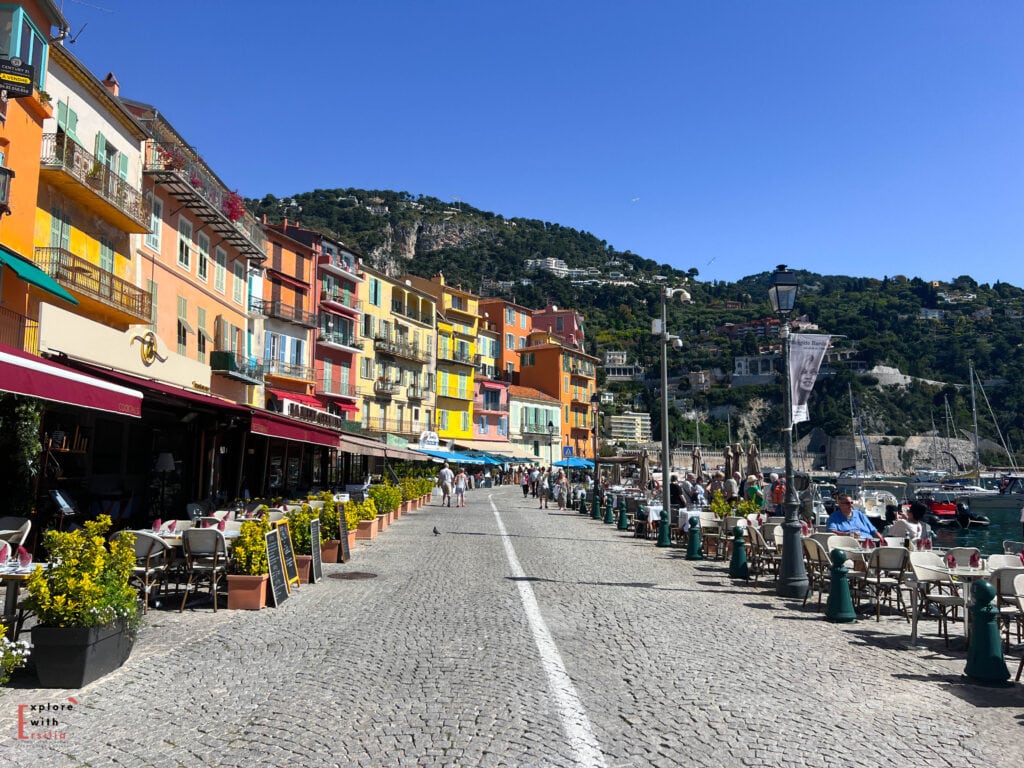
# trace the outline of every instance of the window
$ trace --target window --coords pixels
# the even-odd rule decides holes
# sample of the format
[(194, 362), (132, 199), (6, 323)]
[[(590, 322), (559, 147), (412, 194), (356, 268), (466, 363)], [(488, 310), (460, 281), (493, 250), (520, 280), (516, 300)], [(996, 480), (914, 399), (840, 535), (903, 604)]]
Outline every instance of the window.
[(461, 414), (461, 431), (466, 432), (470, 431), (470, 417), (468, 411), (463, 411)]
[(379, 279), (371, 277), (369, 287), (369, 300), (372, 305), (377, 307), (381, 306), (381, 282)]
[(529, 367), (535, 365), (535, 353), (523, 353), (521, 356), (521, 365), (524, 367)]
[(187, 352), (187, 334), (185, 321), (179, 317), (177, 323), (177, 350), (180, 355), (185, 355)]
[(487, 433), (487, 417), (481, 414), (478, 418), (478, 433), (483, 435)]
[(191, 223), (187, 219), (183, 218), (179, 218), (178, 229), (178, 265), (187, 270), (190, 270), (190, 263), (192, 244), (192, 235), (193, 231)]
[(206, 344), (210, 337), (206, 330), (206, 309), (200, 306), (197, 310), (197, 339), (198, 355), (197, 359), (201, 362), (205, 362), (206, 358)]
[(524, 330), (527, 329), (527, 313), (520, 313), (520, 328)]
[(363, 319), (363, 338), (374, 338), (374, 324), (375, 319), (372, 315), (364, 314)]
[(503, 436), (508, 434), (508, 418), (504, 416), (499, 417), (498, 424), (498, 434)]
[(440, 430), (448, 430), (448, 410), (440, 410), (437, 412), (438, 420), (438, 426)]
[(162, 200), (153, 195), (151, 202), (152, 203), (150, 221), (150, 228), (152, 231), (145, 236), (145, 242), (147, 246), (156, 251), (160, 251), (162, 225), (163, 205)]
[(515, 319), (516, 313), (514, 308), (510, 307), (505, 307), (505, 323), (511, 325), (515, 325)]
[(556, 331), (564, 331), (564, 318), (560, 316), (556, 318)]
[(505, 343), (506, 349), (511, 350), (515, 350), (515, 339), (514, 335), (510, 333), (505, 333)]
[(215, 268), (214, 275), (214, 286), (215, 290), (222, 294), (225, 293), (227, 254), (223, 248), (216, 247), (214, 255)]
[(360, 377), (364, 379), (373, 379), (373, 362), (372, 358), (366, 357), (360, 357)]
[(233, 263), (233, 299), (235, 303), (243, 305), (246, 291), (246, 278), (244, 265), (239, 260)]
[(527, 338), (525, 337), (519, 337), (519, 348), (525, 348), (527, 345)]
[(27, 13), (20, 7), (0, 7), (0, 51), (4, 57), (10, 58), (15, 57), (32, 66), (35, 80), (34, 84), (39, 91), (44, 89), (48, 50), (47, 37), (39, 31)]
[(204, 233), (199, 233), (197, 240), (198, 259), (197, 264), (197, 276), (200, 281), (206, 282), (208, 277), (209, 256), (210, 242), (209, 237)]

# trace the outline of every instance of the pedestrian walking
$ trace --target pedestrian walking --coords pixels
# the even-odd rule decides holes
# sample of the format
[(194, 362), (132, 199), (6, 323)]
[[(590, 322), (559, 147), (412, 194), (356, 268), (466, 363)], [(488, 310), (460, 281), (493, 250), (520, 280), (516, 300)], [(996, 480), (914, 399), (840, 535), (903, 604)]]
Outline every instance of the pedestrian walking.
[(460, 467), (458, 472), (454, 478), (454, 490), (456, 503), (455, 507), (465, 507), (465, 494), (469, 480), (466, 472), (464, 468)]
[(442, 492), (442, 496), (441, 505), (451, 507), (451, 496), (453, 488), (454, 474), (446, 462), (442, 466), (441, 470), (438, 472), (437, 483)]

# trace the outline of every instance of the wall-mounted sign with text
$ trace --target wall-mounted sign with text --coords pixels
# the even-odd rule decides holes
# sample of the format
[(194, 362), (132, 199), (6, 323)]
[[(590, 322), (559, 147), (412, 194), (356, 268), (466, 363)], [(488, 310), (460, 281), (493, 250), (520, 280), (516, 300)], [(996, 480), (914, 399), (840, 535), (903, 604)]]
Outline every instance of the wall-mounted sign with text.
[(4, 91), (8, 98), (19, 98), (33, 95), (34, 67), (30, 64), (26, 64), (17, 58), (0, 58), (0, 91)]

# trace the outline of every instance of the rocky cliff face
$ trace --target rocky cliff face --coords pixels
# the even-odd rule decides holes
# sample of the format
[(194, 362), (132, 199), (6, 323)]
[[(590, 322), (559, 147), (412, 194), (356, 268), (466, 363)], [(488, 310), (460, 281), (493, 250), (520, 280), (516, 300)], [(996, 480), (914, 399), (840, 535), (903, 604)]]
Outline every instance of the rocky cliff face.
[(426, 253), (443, 248), (457, 248), (482, 239), (494, 239), (494, 233), (485, 226), (461, 221), (430, 221), (419, 219), (407, 225), (396, 225), (387, 224), (382, 231), (384, 242), (369, 254), (373, 262), (389, 274), (400, 274), (406, 270), (405, 263), (414, 258), (417, 254)]

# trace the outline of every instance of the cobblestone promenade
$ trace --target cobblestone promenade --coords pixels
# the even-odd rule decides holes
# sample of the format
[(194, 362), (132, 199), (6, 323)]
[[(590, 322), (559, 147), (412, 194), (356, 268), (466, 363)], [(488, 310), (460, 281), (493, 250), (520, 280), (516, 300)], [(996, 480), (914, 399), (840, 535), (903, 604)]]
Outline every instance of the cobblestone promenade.
[[(1022, 687), (990, 688), (965, 683), (962, 639), (947, 652), (932, 622), (921, 622), (922, 646), (908, 647), (909, 626), (898, 616), (837, 626), (824, 621), (820, 612), (777, 598), (770, 586), (730, 582), (723, 562), (687, 562), (681, 549), (661, 549), (576, 513), (539, 509), (515, 487), (470, 491), (465, 510), (431, 505), (403, 518), (372, 542), (359, 542), (350, 564), (325, 566), (328, 574), (359, 572), (374, 577), (306, 585), (280, 608), (258, 612), (212, 611), (200, 601), (182, 615), (168, 608), (152, 611), (128, 662), (121, 670), (77, 692), (35, 689), (26, 675), (0, 693), (0, 767), (41, 768), (48, 766), (246, 766), (871, 766), (976, 768), (1019, 765), (1024, 723)], [(70, 713), (57, 712), (49, 730), (63, 739), (19, 740), (19, 712), (31, 705), (64, 704), (71, 695), (78, 703)]]

